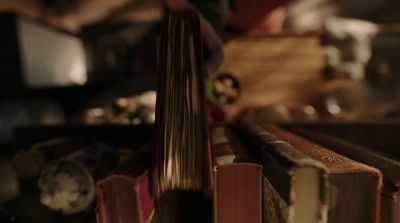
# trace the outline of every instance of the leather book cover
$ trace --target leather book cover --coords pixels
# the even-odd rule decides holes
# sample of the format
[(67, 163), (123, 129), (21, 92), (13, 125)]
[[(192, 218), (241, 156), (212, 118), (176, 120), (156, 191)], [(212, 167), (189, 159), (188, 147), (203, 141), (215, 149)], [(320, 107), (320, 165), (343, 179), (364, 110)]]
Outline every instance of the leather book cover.
[(110, 173), (104, 178), (98, 181), (96, 186), (96, 190), (98, 209), (98, 217), (100, 223), (147, 223), (153, 214), (154, 205), (154, 201), (150, 191), (148, 168), (151, 154), (147, 152), (139, 151), (141, 152), (134, 153), (126, 162)]
[(331, 185), (330, 202), (330, 207), (328, 216), (329, 222), (339, 222), (343, 223), (348, 222), (380, 222), (380, 203), (382, 183), (382, 173), (377, 169), (355, 161), (332, 151), (315, 143), (290, 132), (273, 125), (264, 124), (263, 127), (277, 136), (291, 144), (295, 148), (312, 158), (323, 163), (329, 170), (329, 180)]
[(381, 222), (384, 223), (399, 223), (400, 221), (400, 191), (399, 187), (393, 184), (392, 182), (384, 181), (384, 185), (382, 193), (382, 217)]
[(236, 139), (233, 131), (228, 127), (222, 124), (218, 124), (211, 127), (211, 136), (214, 170), (214, 194), (213, 198), (214, 210), (214, 222), (219, 223), (261, 223), (262, 211), (261, 199), (262, 193), (262, 166), (257, 161), (246, 152), (240, 141)]
[(263, 166), (263, 185), (262, 206), (263, 204), (262, 218), (262, 222), (283, 223), (301, 222), (314, 223), (327, 222), (328, 198), (329, 185), (327, 175), (327, 169), (322, 163), (310, 158), (303, 153), (294, 148), (288, 143), (281, 140), (274, 135), (253, 123), (245, 121), (239, 121), (234, 127), (236, 131), (243, 141), (245, 147), (250, 154), (260, 159)]
[(400, 149), (400, 140), (398, 140), (398, 136), (400, 133), (400, 122), (394, 120), (386, 121), (368, 121), (362, 122), (358, 121), (346, 122), (335, 122), (329, 121), (315, 122), (283, 123), (281, 126), (287, 129), (301, 128), (324, 133), (336, 136), (361, 145), (376, 149), (397, 159), (400, 159)]
[(195, 12), (187, 11), (179, 11), (168, 14), (161, 26), (161, 34), (158, 58), (159, 69), (156, 107), (155, 130), (152, 176), (152, 191), (157, 200), (163, 192), (173, 190), (187, 190), (202, 191), (209, 196), (212, 190), (212, 171), (211, 156), (205, 94), (205, 77), (199, 16)]
[(292, 131), (314, 141), (356, 161), (378, 168), (383, 173), (384, 184), (382, 192), (382, 197), (381, 222), (400, 222), (399, 213), (400, 204), (398, 200), (400, 183), (400, 161), (397, 160), (377, 150), (363, 146), (357, 144), (336, 136), (301, 128), (294, 128)]

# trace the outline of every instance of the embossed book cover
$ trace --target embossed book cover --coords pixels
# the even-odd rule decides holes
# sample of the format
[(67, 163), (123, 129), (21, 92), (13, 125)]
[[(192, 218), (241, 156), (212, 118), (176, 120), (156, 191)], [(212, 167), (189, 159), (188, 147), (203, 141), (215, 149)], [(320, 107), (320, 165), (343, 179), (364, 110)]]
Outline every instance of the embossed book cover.
[(286, 141), (299, 151), (312, 158), (324, 164), (329, 169), (330, 192), (328, 220), (330, 222), (352, 223), (357, 222), (380, 222), (380, 205), (382, 182), (382, 173), (377, 169), (350, 159), (331, 150), (283, 129), (273, 125), (264, 124), (263, 127), (274, 134), (282, 140)]

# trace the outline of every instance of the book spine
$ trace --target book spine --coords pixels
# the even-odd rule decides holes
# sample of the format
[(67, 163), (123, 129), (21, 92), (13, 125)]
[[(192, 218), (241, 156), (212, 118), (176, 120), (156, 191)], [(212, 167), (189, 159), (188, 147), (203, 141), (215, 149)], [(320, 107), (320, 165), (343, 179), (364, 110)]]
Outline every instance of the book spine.
[[(273, 125), (263, 125), (264, 128), (276, 135), (280, 138), (290, 143), (298, 150), (315, 160), (321, 162), (329, 168), (331, 174), (341, 174), (353, 172), (364, 172), (368, 174), (374, 178), (373, 184), (374, 192), (372, 200), (371, 217), (373, 222), (380, 222), (381, 200), (382, 176), (381, 172), (377, 169), (355, 161), (327, 149), (297, 135)], [(331, 180), (331, 184), (334, 184), (335, 182)]]
[[(264, 190), (263, 199), (264, 209), (263, 216), (273, 222), (291, 222), (293, 217), (295, 200), (293, 185), (296, 175), (296, 171), (300, 168), (312, 168), (319, 171), (320, 189), (319, 202), (320, 206), (319, 213), (319, 222), (327, 222), (327, 204), (328, 200), (327, 191), (329, 187), (326, 167), (321, 163), (312, 159), (305, 154), (296, 149), (290, 144), (280, 139), (274, 134), (251, 122), (239, 121), (236, 126), (236, 129), (241, 135), (253, 150), (254, 155), (260, 158), (263, 164), (264, 174)], [(267, 210), (271, 204), (275, 210)]]
[(329, 148), (340, 154), (348, 157), (359, 162), (372, 166), (381, 170), (385, 178), (386, 179), (396, 184), (400, 184), (400, 162), (380, 153), (380, 152), (372, 149), (368, 147), (362, 146), (344, 139), (332, 135), (314, 131), (308, 130), (301, 128), (294, 128), (290, 130), (295, 133), (305, 137)]

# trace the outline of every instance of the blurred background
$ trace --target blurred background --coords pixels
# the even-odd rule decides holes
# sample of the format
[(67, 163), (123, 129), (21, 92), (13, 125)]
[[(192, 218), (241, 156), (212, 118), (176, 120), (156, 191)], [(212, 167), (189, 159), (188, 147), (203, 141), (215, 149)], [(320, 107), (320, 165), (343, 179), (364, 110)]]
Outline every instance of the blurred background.
[[(157, 45), (160, 23), (168, 12), (184, 8), (198, 12), (200, 16), (206, 66), (208, 106), (211, 120), (232, 121), (238, 118), (246, 118), (261, 122), (394, 122), (400, 119), (400, 37), (400, 1), (390, 0), (194, 0), (0, 0), (0, 182), (0, 222), (96, 222), (93, 182), (104, 172), (113, 168), (133, 151), (150, 141), (155, 114), (157, 75)], [(84, 168), (60, 162), (65, 160), (83, 163)]]

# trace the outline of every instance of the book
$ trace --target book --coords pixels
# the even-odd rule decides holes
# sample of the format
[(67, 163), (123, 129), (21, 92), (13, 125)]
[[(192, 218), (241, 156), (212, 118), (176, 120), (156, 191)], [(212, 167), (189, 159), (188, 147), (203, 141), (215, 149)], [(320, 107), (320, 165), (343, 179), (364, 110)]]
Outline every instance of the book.
[(214, 177), (214, 194), (213, 198), (214, 208), (214, 222), (219, 223), (239, 223), (243, 222), (254, 223), (260, 223), (262, 215), (261, 194), (262, 196), (262, 167), (255, 158), (251, 157), (245, 150), (243, 146), (236, 137), (230, 128), (221, 124), (211, 127), (211, 142), (213, 155)]
[(211, 157), (205, 96), (205, 76), (199, 18), (195, 12), (187, 11), (178, 11), (168, 15), (162, 25), (158, 59), (159, 67), (155, 125), (155, 140), (152, 177), (153, 193), (157, 199), (165, 192), (171, 190), (202, 191), (209, 196), (212, 189), (212, 174)]
[(328, 186), (327, 169), (322, 163), (313, 159), (296, 149), (288, 143), (281, 140), (261, 127), (250, 122), (240, 121), (235, 125), (235, 129), (242, 138), (245, 146), (255, 156), (261, 159), (263, 166), (263, 222), (283, 223), (302, 222), (312, 223), (321, 222), (327, 222), (328, 200)]
[(149, 175), (148, 168), (151, 156), (149, 152), (137, 151), (123, 164), (111, 172), (104, 178), (98, 181), (96, 185), (96, 193), (98, 208), (98, 215), (99, 223), (145, 223), (149, 221), (153, 215), (154, 205), (154, 200), (150, 192)]
[(330, 198), (330, 207), (328, 217), (328, 222), (380, 222), (380, 203), (382, 183), (382, 173), (377, 169), (355, 161), (348, 158), (297, 135), (273, 125), (264, 124), (263, 127), (274, 134), (281, 139), (288, 142), (301, 152), (314, 159), (324, 164), (329, 170), (329, 179), (331, 187)]
[(364, 146), (373, 148), (382, 152), (390, 155), (397, 159), (400, 159), (400, 150), (396, 149), (400, 147), (400, 140), (388, 140), (388, 138), (397, 139), (397, 137), (400, 133), (400, 122), (395, 120), (391, 121), (380, 120), (378, 121), (365, 121), (337, 122), (327, 121), (310, 123), (312, 122), (282, 123), (281, 126), (288, 129), (301, 128), (305, 128), (308, 130), (316, 131), (336, 136)]
[(400, 222), (400, 191), (399, 186), (395, 185), (391, 182), (387, 181), (384, 181), (384, 185), (382, 193), (382, 217), (381, 222), (384, 223), (396, 223)]
[(400, 205), (399, 201), (400, 195), (399, 189), (400, 185), (400, 162), (386, 154), (381, 153), (381, 152), (365, 146), (362, 146), (339, 137), (314, 131), (298, 128), (294, 128), (292, 131), (322, 145), (326, 146), (339, 153), (357, 161), (377, 168), (382, 172), (384, 181), (382, 192), (382, 199), (381, 222), (400, 222)]

